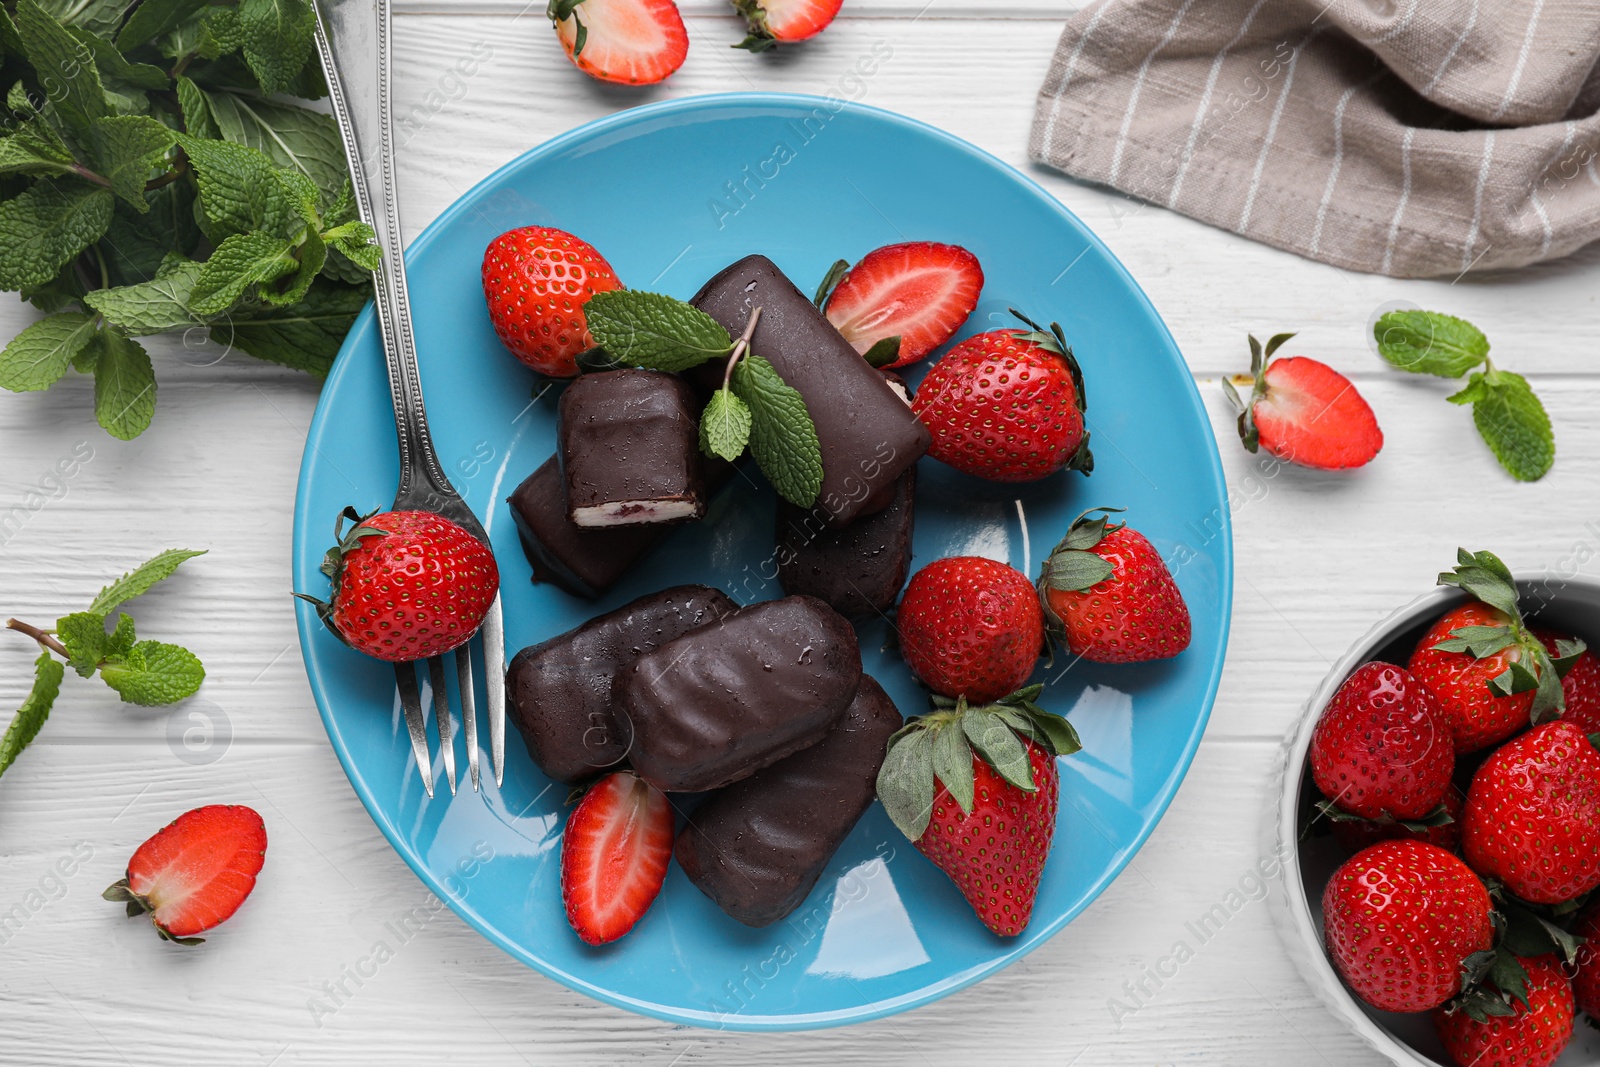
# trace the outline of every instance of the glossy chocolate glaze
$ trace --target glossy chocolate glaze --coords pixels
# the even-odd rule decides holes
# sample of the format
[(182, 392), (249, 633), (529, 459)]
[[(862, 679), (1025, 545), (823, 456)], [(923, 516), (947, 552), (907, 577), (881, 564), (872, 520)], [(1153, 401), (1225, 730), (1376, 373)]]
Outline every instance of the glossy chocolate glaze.
[(625, 716), (616, 714), (612, 683), (617, 674), (645, 654), (697, 628), (732, 614), (738, 606), (720, 590), (700, 585), (680, 585), (641, 597), (618, 609), (596, 617), (577, 628), (522, 650), (514, 657), (507, 672), (508, 717), (522, 735), (534, 763), (550, 777), (561, 782), (580, 781), (626, 758), (633, 734)]
[(855, 631), (843, 617), (815, 597), (794, 596), (747, 606), (723, 620), (687, 634), (642, 657), (618, 676), (616, 691), (635, 731), (630, 763), (642, 778), (666, 792), (699, 792), (727, 785), (822, 739), (853, 699), (861, 676), (861, 660)]
[(691, 302), (716, 320), (735, 337), (742, 333), (753, 306), (764, 309), (752, 339), (751, 350), (771, 362), (786, 382), (802, 394), (815, 426), (823, 460), (823, 480), (818, 502), (831, 523), (841, 525), (868, 511), (874, 498), (925, 452), (931, 440), (927, 430), (876, 370), (867, 364), (803, 293), (768, 258), (754, 254), (733, 264), (707, 282)]
[(626, 369), (582, 375), (564, 390), (558, 408), (558, 449), (565, 485), (568, 517), (579, 526), (602, 528), (618, 525), (690, 521), (704, 514), (706, 503), (704, 461), (698, 445), (698, 405), (694, 391), (677, 375), (648, 370)]
[(752, 927), (766, 926), (787, 916), (804, 901), (835, 852), (875, 797), (875, 783), (889, 737), (903, 724), (901, 713), (873, 677), (863, 674), (855, 698), (837, 724), (820, 742), (712, 795), (692, 813), (676, 840), (675, 857), (691, 881), (733, 918)]
[(907, 577), (911, 560), (914, 517), (915, 466), (911, 467), (895, 481), (888, 505), (841, 527), (826, 527), (823, 517), (779, 499), (777, 510), (777, 560), (779, 577), (785, 593), (817, 596), (849, 619), (858, 620), (883, 614), (894, 604)]

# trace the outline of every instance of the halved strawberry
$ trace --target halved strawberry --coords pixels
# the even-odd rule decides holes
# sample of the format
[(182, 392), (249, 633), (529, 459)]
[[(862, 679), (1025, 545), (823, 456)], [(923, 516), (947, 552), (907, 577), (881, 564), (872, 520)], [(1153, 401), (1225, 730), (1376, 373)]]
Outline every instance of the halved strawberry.
[(687, 57), (688, 35), (674, 0), (550, 0), (546, 10), (570, 59), (582, 71), (600, 80), (621, 84), (640, 85), (658, 83), (676, 71)]
[(840, 333), (872, 363), (885, 369), (904, 366), (919, 360), (950, 339), (975, 309), (985, 279), (977, 257), (959, 246), (927, 242), (914, 242), (881, 247), (870, 252), (851, 268), (842, 260), (834, 264), (817, 295), (817, 302)]
[(611, 942), (626, 934), (645, 914), (662, 888), (673, 846), (673, 813), (665, 794), (628, 772), (615, 772), (603, 778), (588, 790), (567, 822), (562, 848), (561, 885), (568, 921), (583, 941), (595, 945)]
[(126, 902), (129, 917), (148, 912), (160, 938), (189, 946), (205, 940), (194, 936), (230, 918), (254, 888), (256, 876), (263, 867), (267, 837), (261, 815), (247, 806), (211, 805), (186, 812), (142, 844), (129, 861), (125, 878), (105, 889), (104, 899)]
[(1266, 365), (1276, 349), (1295, 335), (1286, 333), (1273, 336), (1264, 347), (1251, 335), (1252, 365), (1250, 374), (1233, 380), (1253, 387), (1248, 403), (1241, 399), (1231, 380), (1223, 378), (1224, 391), (1238, 412), (1238, 429), (1246, 450), (1256, 452), (1259, 446), (1281, 459), (1317, 469), (1342, 469), (1366, 465), (1381, 449), (1384, 438), (1370, 407), (1347, 378), (1323, 363), (1301, 356), (1281, 358)]
[(736, 46), (754, 52), (765, 52), (780, 42), (796, 42), (815, 36), (828, 26), (840, 10), (843, 0), (733, 0), (738, 12), (745, 17), (749, 30), (748, 36)]

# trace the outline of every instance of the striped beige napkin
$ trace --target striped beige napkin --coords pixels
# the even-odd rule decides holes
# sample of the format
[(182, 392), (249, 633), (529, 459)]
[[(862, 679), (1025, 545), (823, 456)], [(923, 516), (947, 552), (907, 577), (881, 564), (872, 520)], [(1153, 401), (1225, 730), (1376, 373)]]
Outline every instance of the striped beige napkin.
[(1563, 256), (1600, 237), (1600, 3), (1595, 0), (1100, 0), (1071, 17), (1041, 93), (1029, 150), (1034, 159), (1239, 234), (1342, 267), (1407, 277), (1448, 276)]

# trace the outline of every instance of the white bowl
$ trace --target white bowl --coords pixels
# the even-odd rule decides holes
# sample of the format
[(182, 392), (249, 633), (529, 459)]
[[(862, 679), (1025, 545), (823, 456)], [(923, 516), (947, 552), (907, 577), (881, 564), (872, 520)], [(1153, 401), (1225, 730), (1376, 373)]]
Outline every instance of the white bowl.
[[(1360, 665), (1378, 658), (1404, 666), (1417, 640), (1442, 613), (1469, 597), (1453, 587), (1439, 587), (1421, 596), (1377, 624), (1334, 665), (1308, 701), (1301, 718), (1286, 737), (1278, 769), (1278, 803), (1266, 822), (1267, 857), (1282, 863), (1284, 883), (1281, 892), (1272, 894), (1274, 916), (1286, 947), (1300, 972), (1328, 1007), (1379, 1052), (1405, 1067), (1452, 1067), (1427, 1014), (1396, 1014), (1379, 1011), (1362, 1003), (1343, 982), (1323, 947), (1321, 897), (1327, 880), (1348, 855), (1331, 836), (1298, 839), (1312, 806), (1320, 796), (1309, 773), (1308, 754), (1316, 719), (1342, 683)], [(1552, 577), (1517, 581), (1523, 613), (1537, 624), (1584, 637), (1600, 649), (1600, 582)], [(1600, 1034), (1579, 1019), (1559, 1067), (1600, 1064)]]

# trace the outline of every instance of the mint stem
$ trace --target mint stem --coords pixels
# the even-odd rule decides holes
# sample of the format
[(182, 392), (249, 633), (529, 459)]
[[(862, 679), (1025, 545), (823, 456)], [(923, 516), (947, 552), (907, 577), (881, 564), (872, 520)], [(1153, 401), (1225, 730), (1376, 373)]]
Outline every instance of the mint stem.
[(112, 185), (108, 179), (80, 164), (74, 163), (70, 165), (71, 171), (86, 180), (109, 189)]
[(735, 344), (726, 363), (722, 389), (727, 390), (730, 385), (732, 371), (736, 364), (747, 351), (762, 312), (762, 307), (757, 306), (752, 309), (744, 331)]
[(32, 638), (41, 645), (55, 652), (64, 658), (70, 659), (70, 653), (58, 640), (38, 627), (22, 622), (15, 618), (9, 618), (6, 623), (7, 628), (20, 632)]

